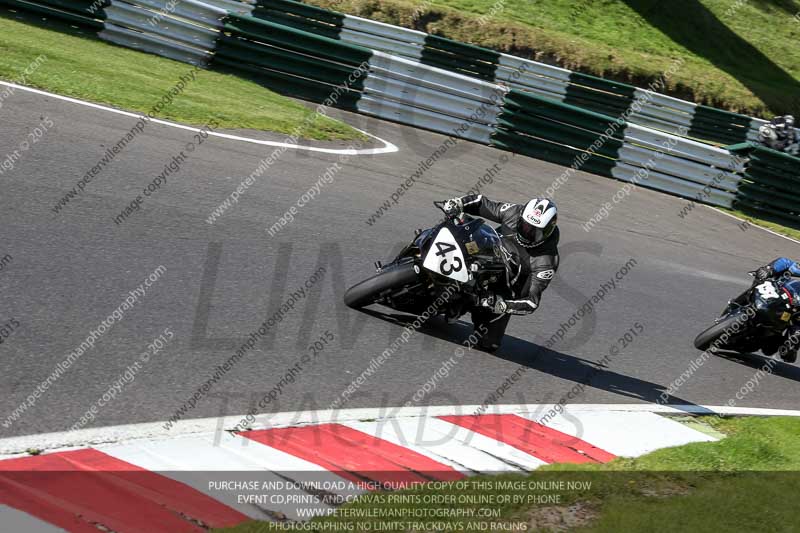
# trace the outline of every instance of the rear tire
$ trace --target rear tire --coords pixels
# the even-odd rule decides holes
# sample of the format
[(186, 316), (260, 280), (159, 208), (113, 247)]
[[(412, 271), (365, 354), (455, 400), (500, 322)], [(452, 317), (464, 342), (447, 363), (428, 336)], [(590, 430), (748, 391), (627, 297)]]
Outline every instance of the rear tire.
[(394, 267), (388, 268), (382, 272), (359, 283), (347, 290), (344, 296), (344, 301), (347, 306), (354, 309), (358, 309), (374, 303), (379, 298), (381, 294), (387, 291), (400, 288), (417, 282), (417, 273), (415, 272), (413, 263), (407, 263)]
[[(720, 339), (726, 331), (732, 331), (734, 325), (738, 322), (740, 325), (737, 332), (743, 331), (747, 326), (746, 322), (741, 321), (742, 312), (740, 311), (723, 319), (698, 335), (694, 342), (695, 347), (699, 350), (706, 351)], [(716, 348), (724, 349), (730, 346), (730, 342), (729, 344), (716, 346)]]

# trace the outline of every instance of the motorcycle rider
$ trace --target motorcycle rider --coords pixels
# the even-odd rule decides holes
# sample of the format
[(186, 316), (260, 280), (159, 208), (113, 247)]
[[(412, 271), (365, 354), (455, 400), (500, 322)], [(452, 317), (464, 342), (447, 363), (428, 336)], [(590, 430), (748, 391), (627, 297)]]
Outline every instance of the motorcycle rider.
[(757, 282), (763, 282), (772, 279), (776, 279), (785, 275), (800, 277), (800, 265), (796, 262), (788, 258), (783, 257), (775, 260), (767, 265), (760, 268), (753, 273)]
[(780, 151), (794, 155), (800, 154), (800, 136), (794, 128), (795, 120), (792, 114), (773, 118), (769, 123), (762, 125), (759, 129), (759, 141), (766, 146), (775, 150)]
[(476, 333), (484, 325), (487, 331), (484, 335), (479, 335), (478, 347), (489, 352), (498, 350), (511, 315), (526, 315), (535, 312), (539, 307), (542, 294), (554, 276), (559, 266), (558, 244), (560, 233), (557, 223), (557, 207), (552, 200), (545, 198), (535, 198), (524, 204), (516, 204), (493, 201), (481, 195), (469, 195), (445, 201), (444, 208), (446, 212), (460, 215), (465, 213), (483, 218), (499, 224), (498, 232), (502, 238), (507, 259), (511, 268), (508, 291), (505, 295), (497, 295), (493, 301), (484, 303), (484, 307), (477, 308), (472, 311), (472, 319)]
[[(752, 273), (756, 283), (762, 283), (768, 280), (775, 280), (782, 277), (790, 277), (795, 276), (800, 277), (800, 265), (794, 261), (788, 258), (783, 257), (775, 260), (767, 265), (763, 266)], [(781, 358), (786, 362), (793, 363), (797, 360), (798, 350), (800, 347), (796, 339), (800, 338), (800, 326), (794, 321), (787, 331), (786, 337), (787, 339), (780, 351)], [(795, 313), (800, 312), (800, 301), (797, 301), (795, 307)]]

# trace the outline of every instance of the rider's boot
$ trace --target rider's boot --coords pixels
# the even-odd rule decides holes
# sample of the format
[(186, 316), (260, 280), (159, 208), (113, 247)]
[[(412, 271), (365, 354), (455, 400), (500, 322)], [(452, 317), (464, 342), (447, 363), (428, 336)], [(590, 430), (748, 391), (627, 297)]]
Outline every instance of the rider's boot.
[(800, 348), (800, 326), (793, 326), (787, 330), (785, 341), (779, 352), (782, 360), (788, 363), (793, 363), (797, 362), (798, 352)]
[(473, 332), (473, 338), (477, 338), (477, 342), (474, 346), (476, 349), (492, 353), (499, 349), (501, 343), (510, 318), (508, 314), (499, 315), (483, 310), (474, 310), (472, 313), (473, 322), (475, 326)]

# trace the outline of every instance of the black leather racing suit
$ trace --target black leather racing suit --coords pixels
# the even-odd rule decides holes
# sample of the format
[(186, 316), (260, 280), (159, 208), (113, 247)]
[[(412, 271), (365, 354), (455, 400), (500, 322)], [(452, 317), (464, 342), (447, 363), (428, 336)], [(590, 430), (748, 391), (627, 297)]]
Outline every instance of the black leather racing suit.
[(477, 309), (471, 313), (477, 334), (481, 325), (485, 325), (488, 330), (480, 339), (479, 346), (493, 351), (499, 347), (511, 314), (529, 314), (538, 309), (542, 294), (554, 276), (559, 266), (558, 244), (560, 236), (559, 228), (555, 229), (552, 235), (536, 247), (525, 247), (516, 239), (518, 225), (525, 206), (518, 204), (495, 202), (481, 195), (469, 195), (461, 198), (465, 213), (483, 218), (499, 224), (498, 232), (502, 237), (512, 267), (510, 292), (502, 295), (505, 299), (508, 307), (507, 312), (499, 315), (488, 309)]

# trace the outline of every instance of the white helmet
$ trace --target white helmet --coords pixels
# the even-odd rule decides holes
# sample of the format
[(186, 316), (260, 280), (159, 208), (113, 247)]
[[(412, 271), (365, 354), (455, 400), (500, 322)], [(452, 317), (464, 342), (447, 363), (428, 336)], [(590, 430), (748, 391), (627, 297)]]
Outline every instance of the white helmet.
[(553, 234), (557, 225), (557, 209), (556, 205), (552, 200), (545, 198), (537, 198), (528, 202), (524, 209), (518, 225), (516, 238), (520, 245), (529, 248), (539, 246)]

